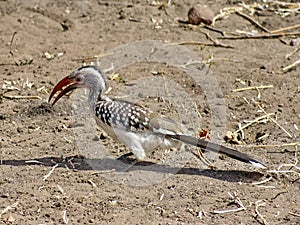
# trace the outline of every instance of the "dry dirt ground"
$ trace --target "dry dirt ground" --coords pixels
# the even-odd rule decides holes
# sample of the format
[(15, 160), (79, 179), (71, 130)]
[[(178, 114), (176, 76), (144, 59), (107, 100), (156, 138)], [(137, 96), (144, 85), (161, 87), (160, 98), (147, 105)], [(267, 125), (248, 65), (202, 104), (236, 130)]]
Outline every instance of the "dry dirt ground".
[[(226, 39), (218, 32), (177, 22), (186, 19), (188, 8), (197, 1), (175, 0), (167, 2), (153, 1), (81, 1), (35, 0), (19, 1), (1, 0), (0, 5), (0, 130), (0, 224), (300, 224), (300, 173), (297, 157), (297, 143), (300, 133), (300, 89), (299, 66), (284, 72), (285, 67), (299, 60), (299, 28), (282, 31), (296, 34), (265, 38)], [(209, 66), (211, 73), (208, 81), (215, 81), (211, 88), (221, 91), (218, 96), (227, 112), (215, 117), (206, 92), (191, 76), (178, 67), (164, 63), (135, 63), (116, 70), (108, 64), (102, 68), (108, 75), (119, 74), (121, 81), (109, 80), (108, 84), (112, 89), (108, 95), (116, 95), (124, 89), (138, 84), (137, 79), (150, 78), (158, 83), (165, 80), (172, 81), (183, 89), (196, 108), (199, 124), (194, 124), (194, 131), (202, 127), (210, 131), (214, 141), (218, 132), (223, 136), (226, 131), (233, 131), (258, 118), (256, 122), (243, 129), (242, 144), (231, 146), (251, 155), (268, 165), (268, 171), (263, 171), (225, 157), (213, 157), (218, 170), (212, 170), (192, 156), (184, 166), (174, 163), (173, 168), (164, 165), (162, 158), (174, 153), (158, 152), (150, 156), (148, 160), (157, 164), (135, 166), (127, 171), (111, 170), (116, 162), (115, 158), (127, 152), (127, 149), (111, 140), (100, 130), (91, 133), (80, 130), (86, 122), (75, 121), (72, 112), (72, 97), (65, 97), (52, 107), (47, 102), (51, 90), (58, 80), (83, 64), (95, 60), (94, 56), (98, 54), (100, 64), (112, 49), (125, 44), (145, 40), (156, 41), (187, 49)], [(269, 3), (269, 7), (277, 10), (255, 9), (252, 18), (270, 31), (298, 24), (300, 20), (299, 10), (282, 15), (277, 13), (280, 9), (293, 10), (292, 6), (273, 5)], [(215, 28), (226, 32), (226, 36), (243, 36), (237, 31), (268, 35), (253, 23), (234, 12), (216, 22)], [(184, 113), (179, 115), (167, 98), (152, 90), (154, 82), (143, 88), (141, 102), (154, 110), (180, 119)], [(102, 144), (112, 157), (107, 167), (97, 168), (102, 162), (100, 147), (93, 153), (89, 152), (89, 143)], [(242, 1), (215, 1), (202, 1), (216, 13), (226, 7), (238, 7)], [(179, 60), (187, 67), (195, 63), (183, 54), (174, 54), (174, 61)], [(270, 86), (265, 88), (232, 92), (235, 88)], [(126, 56), (116, 52), (112, 54), (122, 61)], [(214, 120), (226, 121), (214, 127)], [(255, 1), (245, 1), (246, 6), (253, 5)], [(222, 45), (214, 45), (212, 40), (218, 40)], [(184, 107), (187, 115), (193, 110)], [(244, 8), (243, 13), (250, 15), (250, 11)], [(178, 86), (169, 83), (167, 89)], [(263, 1), (259, 1), (261, 6), (268, 6)], [(149, 50), (149, 45), (140, 47)], [(129, 157), (124, 163), (131, 163)]]

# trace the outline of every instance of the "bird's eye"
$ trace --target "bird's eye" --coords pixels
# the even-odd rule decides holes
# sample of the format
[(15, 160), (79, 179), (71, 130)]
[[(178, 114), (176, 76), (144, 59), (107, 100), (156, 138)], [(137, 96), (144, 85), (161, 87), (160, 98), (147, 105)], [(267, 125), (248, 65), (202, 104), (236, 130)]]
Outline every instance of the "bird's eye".
[(75, 81), (79, 83), (80, 82), (82, 81), (82, 78), (80, 77), (76, 77)]

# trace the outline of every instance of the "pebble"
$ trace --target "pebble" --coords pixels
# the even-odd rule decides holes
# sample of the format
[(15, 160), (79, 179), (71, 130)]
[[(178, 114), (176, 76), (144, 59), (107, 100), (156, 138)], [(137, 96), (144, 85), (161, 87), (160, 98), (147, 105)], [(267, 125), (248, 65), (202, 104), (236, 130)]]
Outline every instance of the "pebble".
[(207, 7), (200, 4), (196, 4), (196, 5), (189, 9), (188, 14), (189, 23), (194, 25), (198, 25), (201, 23), (208, 25), (212, 24), (214, 16), (214, 13)]

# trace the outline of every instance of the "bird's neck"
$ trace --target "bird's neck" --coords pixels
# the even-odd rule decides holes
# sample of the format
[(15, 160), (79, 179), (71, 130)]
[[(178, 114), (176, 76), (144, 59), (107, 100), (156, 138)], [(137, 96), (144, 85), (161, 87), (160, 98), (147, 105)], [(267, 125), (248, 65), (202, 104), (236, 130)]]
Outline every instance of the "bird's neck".
[(90, 109), (93, 111), (94, 111), (94, 110), (99, 98), (101, 98), (101, 90), (91, 89), (89, 95), (88, 100)]
[(93, 88), (90, 92), (88, 102), (89, 102), (89, 106), (92, 111), (94, 111), (96, 107), (96, 104), (100, 101), (110, 101), (112, 100), (108, 97), (102, 94), (103, 93), (99, 90), (93, 90)]

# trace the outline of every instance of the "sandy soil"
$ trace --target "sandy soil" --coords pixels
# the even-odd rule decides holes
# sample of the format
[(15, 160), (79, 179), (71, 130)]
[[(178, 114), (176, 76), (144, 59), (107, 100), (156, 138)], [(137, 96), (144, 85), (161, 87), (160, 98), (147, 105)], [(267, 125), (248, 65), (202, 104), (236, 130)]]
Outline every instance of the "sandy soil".
[[(0, 130), (0, 224), (300, 224), (300, 177), (299, 165), (281, 165), (298, 163), (296, 145), (279, 146), (299, 141), (300, 133), (300, 89), (299, 66), (282, 74), (283, 68), (300, 59), (299, 51), (290, 54), (300, 46), (296, 35), (269, 38), (223, 39), (221, 34), (207, 29), (180, 23), (177, 19), (186, 19), (187, 12), (193, 1), (173, 0), (169, 6), (158, 1), (37, 1), (0, 1)], [(278, 170), (282, 172), (263, 171), (225, 157), (211, 156), (218, 170), (212, 170), (194, 157), (182, 161), (173, 159), (173, 164), (165, 165), (164, 157), (174, 159), (176, 153), (158, 151), (149, 157), (150, 162), (134, 167), (127, 171), (109, 171), (117, 164), (115, 158), (127, 152), (126, 148), (113, 141), (100, 130), (93, 132), (84, 129), (85, 124), (72, 113), (73, 95), (62, 99), (53, 107), (47, 103), (50, 92), (58, 80), (83, 64), (95, 61), (94, 55), (99, 55), (99, 62), (108, 75), (119, 73), (123, 81), (109, 80), (108, 84), (111, 88), (110, 96), (118, 95), (127, 88), (134, 87), (147, 78), (154, 80), (150, 85), (139, 89), (142, 99), (139, 103), (189, 124), (182, 116), (188, 116), (199, 122), (191, 125), (194, 135), (201, 126), (210, 131), (214, 140), (219, 142), (226, 131), (234, 131), (250, 121), (265, 115), (254, 101), (258, 103), (282, 128), (268, 118), (243, 129), (243, 145), (232, 146), (255, 157), (269, 166), (269, 170)], [(111, 55), (111, 50), (129, 43), (147, 40), (154, 43), (165, 43), (173, 49), (183, 49), (208, 65), (211, 73), (202, 75), (207, 76), (208, 86), (197, 83), (193, 77), (175, 64), (189, 64), (189, 54), (174, 53), (174, 57), (159, 55), (161, 61), (135, 63), (118, 69), (117, 64), (127, 57), (116, 51)], [(266, 10), (257, 10), (252, 17), (270, 31), (297, 24), (300, 19), (299, 13), (291, 13), (285, 17)], [(216, 23), (215, 27), (231, 36), (239, 31), (264, 33), (252, 23), (234, 13)], [(241, 1), (204, 1), (216, 14), (225, 7), (237, 7)], [(181, 95), (178, 86), (189, 96), (179, 101), (190, 105), (178, 106), (167, 97), (161, 96), (167, 90), (173, 91), (177, 100)], [(207, 86), (221, 98), (221, 114), (215, 114), (218, 109), (209, 96)], [(90, 149), (101, 144), (111, 157), (106, 168), (101, 148)], [(236, 88), (273, 85), (269, 88), (232, 92)], [(164, 91), (153, 86), (166, 80), (170, 82)], [(212, 43), (205, 33), (224, 46), (203, 45), (198, 43)], [(110, 56), (116, 61), (111, 71)], [(149, 50), (149, 45), (145, 44), (140, 48)], [(285, 32), (300, 32), (299, 28)], [(186, 110), (181, 114), (177, 112), (178, 108)], [(220, 213), (216, 210), (234, 210)], [(244, 208), (235, 212), (242, 203)], [(257, 145), (267, 145), (270, 147), (257, 147)], [(215, 121), (223, 122), (215, 126)], [(132, 162), (130, 157), (125, 163)], [(242, 11), (249, 15), (249, 10)], [(140, 61), (134, 57), (133, 62)]]

